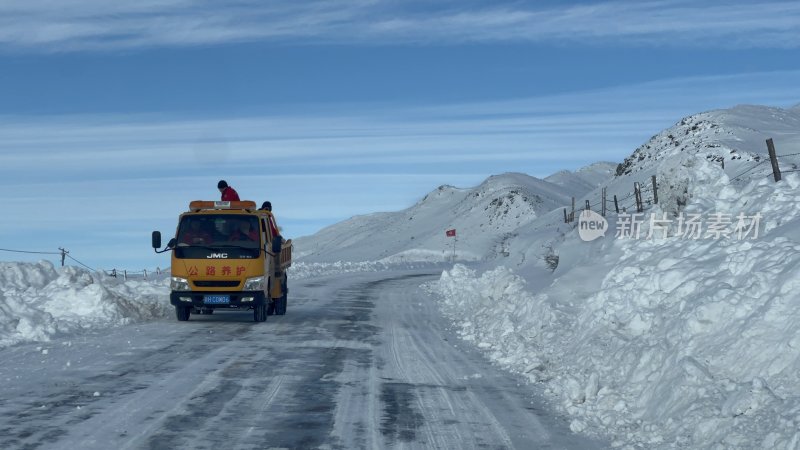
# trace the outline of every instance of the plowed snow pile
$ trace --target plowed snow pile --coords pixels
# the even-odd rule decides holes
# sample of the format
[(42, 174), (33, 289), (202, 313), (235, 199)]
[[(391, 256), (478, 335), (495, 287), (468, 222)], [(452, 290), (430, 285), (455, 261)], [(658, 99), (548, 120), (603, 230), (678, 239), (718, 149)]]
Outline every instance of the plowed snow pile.
[(103, 328), (164, 316), (172, 311), (168, 297), (168, 281), (124, 281), (72, 267), (56, 268), (50, 263), (45, 261), (37, 263), (0, 262), (0, 347), (27, 341), (45, 341), (56, 335), (70, 333), (80, 330)]
[[(614, 237), (615, 223), (605, 237), (593, 242), (582, 242), (574, 231), (558, 248), (560, 260), (551, 285), (535, 293), (527, 292), (523, 278), (504, 266), (479, 274), (462, 265), (445, 272), (433, 289), (443, 296), (443, 306), (466, 339), (473, 341), (499, 363), (545, 385), (571, 417), (573, 430), (608, 434), (617, 446), (634, 444), (643, 448), (800, 448), (800, 266), (800, 176), (791, 172), (780, 184), (763, 177), (735, 188), (720, 167), (701, 158), (687, 157), (661, 168), (659, 178), (689, 181), (663, 193), (665, 198), (687, 197), (683, 214), (729, 214), (762, 215), (757, 239), (678, 238), (622, 239)], [(650, 225), (643, 225), (642, 236), (646, 236)], [(664, 211), (657, 207), (652, 211), (660, 216)]]

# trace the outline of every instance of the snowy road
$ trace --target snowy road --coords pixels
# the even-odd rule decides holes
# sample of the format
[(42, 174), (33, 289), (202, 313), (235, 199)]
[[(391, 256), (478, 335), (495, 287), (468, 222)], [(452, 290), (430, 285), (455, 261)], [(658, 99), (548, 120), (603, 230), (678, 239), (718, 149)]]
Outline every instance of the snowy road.
[(513, 376), (493, 367), (469, 345), (458, 341), (419, 284), (437, 278), (438, 272), (381, 272), (299, 281), (292, 283), (288, 315), (270, 318), (265, 324), (252, 323), (252, 313), (218, 313), (211, 316), (193, 316), (189, 322), (166, 320), (125, 327), (37, 345), (19, 345), (0, 351), (0, 448), (190, 448), (194, 449), (271, 448), (581, 448), (600, 448), (604, 445), (575, 435), (530, 389)]

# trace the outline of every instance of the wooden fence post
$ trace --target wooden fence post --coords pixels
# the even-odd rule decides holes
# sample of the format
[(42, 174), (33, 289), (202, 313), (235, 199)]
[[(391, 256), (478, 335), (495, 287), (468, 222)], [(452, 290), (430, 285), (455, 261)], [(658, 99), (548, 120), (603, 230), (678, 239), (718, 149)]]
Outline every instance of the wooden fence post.
[(606, 215), (606, 204), (607, 198), (606, 191), (606, 187), (603, 187), (602, 190), (601, 212), (601, 214), (604, 218)]
[(640, 186), (638, 182), (635, 182), (634, 185), (635, 203), (636, 202), (637, 213), (639, 213), (643, 212), (643, 207), (641, 193)]
[(653, 201), (656, 205), (658, 202), (658, 195), (657, 188), (656, 175), (652, 175), (653, 198)]
[(127, 274), (127, 270), (123, 270), (123, 277), (126, 282), (128, 279)]
[(618, 215), (619, 213), (619, 209), (617, 196), (615, 194), (614, 196), (614, 200), (615, 210)]
[(147, 270), (145, 269), (143, 271), (145, 281), (147, 278)]
[(572, 208), (570, 216), (570, 222), (573, 222), (575, 218), (575, 197), (572, 197)]
[(564, 215), (564, 221), (565, 223), (569, 223), (568, 218), (567, 209), (565, 208), (563, 209)]
[(766, 139), (766, 141), (771, 162), (773, 171), (774, 178), (775, 182), (781, 181), (781, 173), (779, 167), (775, 149), (774, 144), (772, 138)]

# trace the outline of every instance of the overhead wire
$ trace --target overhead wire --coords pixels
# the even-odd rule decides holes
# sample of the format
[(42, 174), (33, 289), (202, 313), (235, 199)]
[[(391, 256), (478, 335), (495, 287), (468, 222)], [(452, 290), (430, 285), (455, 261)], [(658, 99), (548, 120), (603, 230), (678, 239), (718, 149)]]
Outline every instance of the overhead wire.
[(744, 175), (754, 170), (767, 161), (768, 160), (762, 160), (755, 165), (749, 169), (731, 178), (731, 182), (738, 179)]
[(68, 254), (65, 256), (74, 261), (80, 265), (92, 271), (96, 272), (97, 270), (90, 267), (80, 261), (79, 261), (70, 255)]
[(4, 249), (0, 248), (0, 251), (13, 252), (17, 253), (38, 254), (42, 254), (59, 255), (62, 253), (58, 252), (50, 252), (30, 251), (20, 250)]

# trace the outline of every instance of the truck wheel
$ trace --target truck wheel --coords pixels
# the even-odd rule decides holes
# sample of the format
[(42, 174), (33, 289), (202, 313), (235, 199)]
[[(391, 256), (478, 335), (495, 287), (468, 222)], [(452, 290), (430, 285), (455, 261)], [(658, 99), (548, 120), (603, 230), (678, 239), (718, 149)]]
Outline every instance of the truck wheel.
[(267, 310), (267, 314), (268, 316), (276, 314), (275, 313), (275, 309), (276, 307), (275, 302), (273, 299), (269, 299), (268, 302)]
[(263, 322), (267, 320), (267, 310), (266, 312), (267, 307), (266, 304), (262, 304), (254, 307), (254, 321), (257, 322)]
[(278, 315), (284, 315), (286, 314), (287, 302), (287, 298), (286, 294), (285, 294), (280, 297), (281, 298), (275, 299), (275, 314)]
[(191, 308), (186, 306), (176, 306), (176, 317), (178, 321), (188, 321), (191, 313)]
[(275, 300), (275, 311), (276, 315), (285, 315), (287, 307), (288, 283), (287, 277), (288, 276), (284, 275), (282, 286), (282, 296)]

